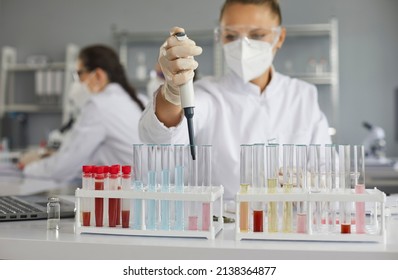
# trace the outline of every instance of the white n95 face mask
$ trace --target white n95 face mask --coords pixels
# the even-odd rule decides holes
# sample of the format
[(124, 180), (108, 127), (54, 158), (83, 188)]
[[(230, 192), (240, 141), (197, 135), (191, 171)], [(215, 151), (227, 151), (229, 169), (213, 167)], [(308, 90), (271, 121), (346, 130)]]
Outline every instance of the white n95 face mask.
[(273, 60), (272, 46), (270, 43), (262, 41), (254, 40), (246, 38), (243, 38), (226, 44), (223, 47), (225, 57), (227, 65), (229, 68), (242, 78), (245, 83), (246, 83), (258, 77), (264, 73), (271, 65)]
[(80, 112), (81, 108), (83, 107), (90, 97), (91, 94), (86, 84), (82, 82), (74, 82), (71, 86), (71, 87), (68, 93), (68, 101), (70, 105), (70, 110), (72, 114), (76, 117)]

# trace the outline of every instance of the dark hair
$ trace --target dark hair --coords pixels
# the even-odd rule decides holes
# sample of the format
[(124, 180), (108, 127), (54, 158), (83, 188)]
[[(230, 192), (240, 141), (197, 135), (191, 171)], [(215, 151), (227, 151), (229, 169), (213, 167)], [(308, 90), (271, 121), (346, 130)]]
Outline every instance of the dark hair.
[(243, 4), (264, 5), (269, 7), (272, 13), (276, 15), (278, 17), (279, 21), (279, 26), (282, 22), (282, 17), (279, 2), (278, 0), (226, 0), (221, 9), (220, 16), (220, 21), (222, 17), (224, 12), (227, 7), (233, 4)]
[(141, 100), (138, 97), (135, 88), (129, 84), (126, 76), (124, 68), (120, 62), (119, 57), (113, 49), (104, 45), (93, 45), (85, 47), (81, 50), (78, 57), (81, 61), (83, 65), (88, 71), (92, 71), (96, 69), (96, 68), (100, 68), (106, 72), (111, 83), (118, 83), (129, 95), (143, 111), (145, 107)]

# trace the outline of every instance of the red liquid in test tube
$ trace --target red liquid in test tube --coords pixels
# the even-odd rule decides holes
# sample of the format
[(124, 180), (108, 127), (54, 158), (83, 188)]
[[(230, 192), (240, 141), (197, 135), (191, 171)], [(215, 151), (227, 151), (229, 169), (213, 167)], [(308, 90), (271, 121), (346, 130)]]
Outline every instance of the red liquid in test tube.
[[(119, 198), (109, 198), (108, 212), (109, 222), (109, 227), (116, 227), (117, 221), (118, 202)], [(117, 190), (119, 185), (118, 181), (118, 177), (120, 166), (116, 165), (112, 165), (110, 169), (110, 173), (109, 184), (110, 190), (114, 190), (113, 191)]]
[[(96, 197), (95, 200), (95, 214), (96, 226), (98, 227), (102, 227), (103, 225), (103, 219), (104, 203), (104, 199), (102, 198)], [(104, 190), (104, 170), (103, 166), (98, 166), (97, 168), (96, 166), (95, 183), (95, 190), (99, 191)]]
[(341, 224), (341, 233), (344, 234), (350, 234), (351, 232), (351, 224)]
[(263, 214), (264, 212), (262, 210), (258, 211), (259, 210), (254, 210), (253, 213), (253, 232), (263, 232)]

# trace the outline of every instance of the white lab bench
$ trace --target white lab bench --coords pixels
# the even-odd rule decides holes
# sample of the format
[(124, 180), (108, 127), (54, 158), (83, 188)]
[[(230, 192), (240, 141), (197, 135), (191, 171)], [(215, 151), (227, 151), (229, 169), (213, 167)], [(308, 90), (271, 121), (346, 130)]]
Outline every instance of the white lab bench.
[[(202, 238), (180, 238), (158, 237), (127, 236), (92, 234), (76, 234), (74, 219), (62, 219), (59, 231), (46, 231), (46, 220), (15, 222), (0, 222), (0, 259), (24, 259), (28, 260), (39, 259), (56, 259), (60, 260), (69, 259), (154, 259), (221, 259), (225, 260), (232, 259), (364, 259), (398, 259), (398, 215), (393, 215), (386, 218), (387, 224), (387, 230), (386, 243), (348, 242), (283, 241), (247, 240), (235, 241), (235, 224), (225, 224), (223, 229), (216, 237), (214, 241)], [(393, 203), (397, 203), (397, 195), (393, 199)]]

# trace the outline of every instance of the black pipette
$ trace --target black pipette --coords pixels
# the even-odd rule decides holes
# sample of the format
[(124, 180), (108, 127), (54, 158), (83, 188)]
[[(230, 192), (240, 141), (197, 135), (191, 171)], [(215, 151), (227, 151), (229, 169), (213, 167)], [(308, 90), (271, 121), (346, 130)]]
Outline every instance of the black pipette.
[[(185, 84), (180, 86), (180, 91), (181, 105), (184, 110), (184, 114), (187, 120), (188, 131), (189, 137), (191, 156), (194, 161), (196, 158), (195, 150), (194, 133), (193, 121), (194, 111), (194, 96), (193, 81), (192, 79)], [(176, 32), (175, 35), (177, 39), (181, 41), (187, 38), (186, 34), (183, 32)]]

